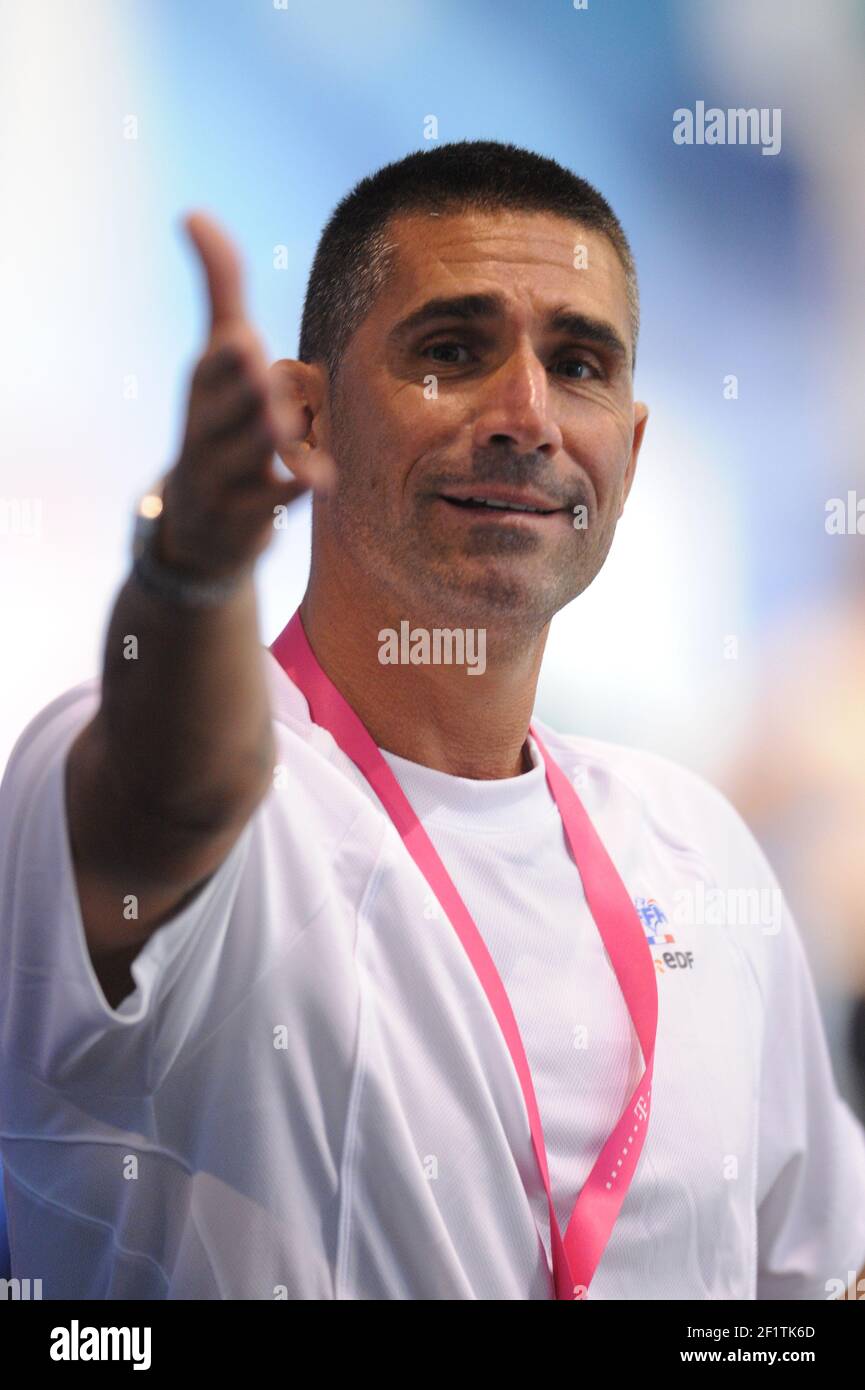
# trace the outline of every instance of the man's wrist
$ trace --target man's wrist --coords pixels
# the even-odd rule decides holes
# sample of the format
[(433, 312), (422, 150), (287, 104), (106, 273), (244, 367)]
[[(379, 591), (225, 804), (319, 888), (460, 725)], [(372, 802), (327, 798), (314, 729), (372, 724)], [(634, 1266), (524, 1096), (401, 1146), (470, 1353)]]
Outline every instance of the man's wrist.
[(154, 596), (181, 607), (202, 608), (218, 606), (230, 598), (241, 588), (248, 576), (246, 571), (222, 578), (199, 576), (167, 560), (161, 543), (164, 539), (163, 524), (162, 486), (160, 482), (139, 500), (135, 517), (132, 546), (133, 557), (132, 574), (141, 587)]

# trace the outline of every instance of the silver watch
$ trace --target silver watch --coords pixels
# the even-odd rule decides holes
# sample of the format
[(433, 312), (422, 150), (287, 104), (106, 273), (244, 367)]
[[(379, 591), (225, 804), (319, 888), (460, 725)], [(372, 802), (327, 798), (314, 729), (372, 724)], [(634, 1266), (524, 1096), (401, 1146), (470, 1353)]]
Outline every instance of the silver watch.
[(140, 585), (150, 593), (168, 602), (188, 607), (211, 607), (224, 602), (242, 583), (244, 575), (218, 581), (204, 581), (195, 579), (168, 566), (156, 556), (156, 544), (163, 507), (163, 492), (165, 479), (163, 475), (136, 503), (132, 536), (133, 574)]

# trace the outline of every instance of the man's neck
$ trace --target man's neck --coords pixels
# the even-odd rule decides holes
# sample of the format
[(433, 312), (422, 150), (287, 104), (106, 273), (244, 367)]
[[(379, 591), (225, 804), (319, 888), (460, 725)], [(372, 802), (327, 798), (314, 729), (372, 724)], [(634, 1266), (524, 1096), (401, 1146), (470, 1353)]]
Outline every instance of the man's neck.
[[(406, 615), (393, 613), (388, 602), (378, 602), (373, 611), (353, 598), (324, 595), (311, 584), (301, 604), (301, 617), (307, 638), (320, 665), (366, 727), (378, 746), (410, 761), (457, 776), (484, 780), (515, 776), (531, 768), (526, 742), (534, 702), (537, 682), (548, 626), (526, 642), (515, 641), (512, 633), (485, 628), (485, 670), (473, 675), (466, 664), (382, 664), (380, 631), (391, 628), (398, 636)], [(412, 632), (423, 624), (411, 621)]]

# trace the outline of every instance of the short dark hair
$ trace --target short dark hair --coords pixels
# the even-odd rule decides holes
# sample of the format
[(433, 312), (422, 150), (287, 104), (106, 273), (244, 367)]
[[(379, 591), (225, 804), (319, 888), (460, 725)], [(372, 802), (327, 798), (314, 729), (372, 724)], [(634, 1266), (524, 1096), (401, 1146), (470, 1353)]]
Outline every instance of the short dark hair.
[(622, 226), (606, 200), (591, 184), (550, 158), (508, 143), (476, 140), (445, 143), (412, 153), (362, 179), (337, 205), (321, 234), (309, 276), (301, 323), (298, 358), (305, 362), (325, 361), (332, 384), (349, 340), (369, 312), (395, 266), (396, 244), (387, 237), (390, 219), (408, 213), (513, 210), (546, 212), (560, 215), (606, 235), (617, 252), (625, 272), (633, 342), (633, 368), (639, 327), (639, 303), (635, 262)]

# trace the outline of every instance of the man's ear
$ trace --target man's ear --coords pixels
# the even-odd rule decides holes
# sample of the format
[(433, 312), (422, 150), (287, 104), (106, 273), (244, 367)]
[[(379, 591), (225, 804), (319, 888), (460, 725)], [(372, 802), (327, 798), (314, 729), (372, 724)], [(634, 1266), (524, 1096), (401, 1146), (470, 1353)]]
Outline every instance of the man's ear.
[(649, 414), (649, 407), (644, 402), (634, 402), (634, 431), (631, 452), (623, 482), (621, 502), (618, 518), (622, 516), (625, 504), (633, 482), (638, 457), (642, 443)]
[(270, 402), (277, 431), (277, 452), (288, 468), (292, 465), (282, 450), (289, 451), (300, 443), (306, 443), (313, 447), (324, 445), (325, 441), (316, 435), (325, 432), (320, 427), (326, 423), (322, 417), (327, 395), (327, 376), (325, 367), (285, 358), (274, 362), (269, 369)]

